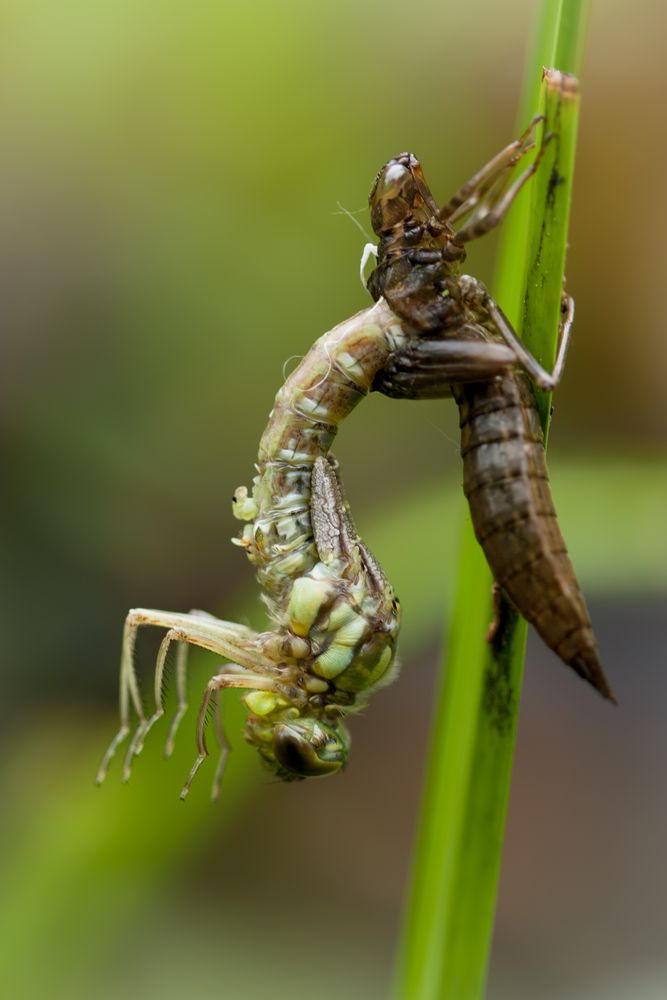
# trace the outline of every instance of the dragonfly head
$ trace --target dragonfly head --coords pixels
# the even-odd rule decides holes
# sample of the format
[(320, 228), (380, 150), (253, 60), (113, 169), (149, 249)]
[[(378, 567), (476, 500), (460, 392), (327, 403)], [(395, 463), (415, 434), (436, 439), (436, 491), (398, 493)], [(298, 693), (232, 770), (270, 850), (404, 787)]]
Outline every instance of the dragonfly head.
[(400, 154), (386, 163), (379, 172), (375, 180), (369, 199), (373, 229), (377, 236), (385, 235), (399, 227), (406, 228), (426, 224), (437, 212), (437, 207), (425, 181), (420, 162), (413, 154), (405, 152)]
[(288, 781), (310, 777), (325, 776), (339, 771), (346, 763), (350, 742), (348, 733), (342, 723), (325, 723), (313, 717), (304, 717), (275, 724), (273, 732), (273, 749), (279, 778)]

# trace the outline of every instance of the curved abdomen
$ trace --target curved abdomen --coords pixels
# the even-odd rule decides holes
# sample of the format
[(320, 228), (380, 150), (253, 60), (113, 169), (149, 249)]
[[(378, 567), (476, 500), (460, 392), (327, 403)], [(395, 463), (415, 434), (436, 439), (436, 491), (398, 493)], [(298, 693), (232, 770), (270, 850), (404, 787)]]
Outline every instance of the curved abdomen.
[(381, 301), (334, 328), (318, 340), (279, 390), (260, 444), (252, 497), (244, 487), (235, 492), (235, 515), (247, 522), (239, 541), (256, 567), (258, 580), (269, 600), (284, 607), (294, 580), (307, 574), (320, 559), (314, 539), (310, 511), (312, 473), (316, 460), (328, 454), (340, 423), (371, 390), (375, 376), (393, 352), (401, 347), (405, 338), (396, 318), (385, 302)]
[(524, 375), (514, 371), (490, 381), (455, 386), (453, 393), (460, 409), (461, 449), (464, 466), (464, 491), (469, 503), (475, 533), (496, 580), (520, 612), (556, 654), (606, 697), (615, 700), (602, 670), (588, 611), (559, 527), (549, 485), (541, 427), (531, 388)]

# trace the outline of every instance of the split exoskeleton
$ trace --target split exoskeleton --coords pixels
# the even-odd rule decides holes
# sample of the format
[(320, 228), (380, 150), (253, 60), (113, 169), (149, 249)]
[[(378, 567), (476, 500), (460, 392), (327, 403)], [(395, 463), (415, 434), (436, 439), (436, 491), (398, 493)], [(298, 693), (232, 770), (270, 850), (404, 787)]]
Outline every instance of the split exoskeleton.
[[(255, 567), (273, 628), (261, 633), (195, 610), (188, 614), (136, 609), (126, 617), (120, 675), (120, 726), (103, 759), (96, 779), (101, 782), (118, 747), (130, 734), (132, 709), (138, 720), (125, 756), (124, 780), (150, 729), (164, 713), (163, 678), (168, 648), (176, 641), (177, 708), (167, 736), (167, 756), (186, 707), (186, 657), (188, 643), (211, 650), (227, 661), (208, 682), (200, 705), (197, 726), (197, 757), (181, 793), (184, 797), (197, 770), (208, 754), (204, 727), (211, 702), (220, 753), (212, 790), (217, 796), (228, 748), (220, 719), (219, 694), (227, 688), (241, 688), (249, 714), (244, 735), (278, 777), (288, 780), (335, 773), (345, 764), (350, 744), (343, 718), (363, 706), (370, 692), (393, 678), (400, 611), (390, 583), (354, 528), (330, 449), (340, 421), (373, 389), (398, 398), (454, 397), (461, 411), (464, 484), (476, 533), (499, 585), (557, 653), (608, 698), (612, 696), (601, 669), (587, 611), (561, 537), (549, 491), (540, 425), (528, 376), (542, 388), (553, 388), (562, 373), (572, 321), (572, 300), (565, 300), (558, 356), (553, 373), (546, 373), (527, 351), (480, 281), (459, 272), (467, 243), (497, 225), (539, 163), (544, 145), (532, 164), (516, 177), (516, 165), (534, 144), (535, 118), (524, 135), (491, 160), (441, 208), (435, 204), (415, 156), (406, 153), (388, 162), (379, 173), (370, 196), (372, 224), (378, 237), (377, 264), (367, 285), (377, 303), (320, 337), (279, 391), (261, 441), (252, 493), (239, 487), (234, 498), (234, 514), (245, 523), (238, 540)], [(153, 714), (145, 713), (134, 665), (136, 630), (144, 624), (166, 629), (155, 666)]]

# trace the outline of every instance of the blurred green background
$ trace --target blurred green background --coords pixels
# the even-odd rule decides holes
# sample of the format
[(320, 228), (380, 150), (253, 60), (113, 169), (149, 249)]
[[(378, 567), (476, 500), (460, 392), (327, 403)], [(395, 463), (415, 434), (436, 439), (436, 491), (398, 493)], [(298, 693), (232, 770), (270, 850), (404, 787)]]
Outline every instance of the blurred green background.
[[(257, 442), (288, 358), (304, 355), (314, 338), (368, 302), (356, 276), (364, 237), (339, 209), (363, 210), (374, 175), (385, 159), (406, 148), (419, 154), (435, 195), (442, 200), (516, 133), (515, 115), (534, 4), (350, 2), (211, 4), (8, 1), (1, 14), (0, 106), (3, 128), (0, 243), (2, 295), (2, 726), (0, 860), (0, 982), (9, 997), (243, 997), (386, 997), (414, 828), (442, 621), (449, 609), (462, 504), (454, 405), (369, 399), (343, 426), (336, 449), (358, 525), (394, 581), (404, 607), (403, 676), (354, 721), (351, 767), (338, 779), (285, 787), (270, 782), (239, 737), (242, 713), (230, 702), (227, 722), (235, 746), (220, 804), (208, 804), (209, 766), (184, 806), (177, 796), (194, 754), (192, 709), (183, 726), (174, 760), (163, 763), (157, 726), (129, 786), (120, 786), (117, 762), (102, 790), (91, 785), (100, 756), (114, 730), (121, 625), (128, 607), (205, 608), (224, 617), (262, 622), (250, 566), (227, 539), (238, 530), (229, 510), (232, 491), (252, 478)], [(664, 7), (653, 0), (607, 1), (592, 13), (567, 278), (577, 302), (576, 331), (565, 381), (557, 396), (549, 462), (563, 527), (590, 603), (606, 668), (622, 706), (613, 712), (531, 638), (489, 990), (490, 998), (658, 998), (667, 992), (664, 842), (667, 835), (664, 737), (667, 454), (663, 286), (665, 222)], [(486, 238), (471, 253), (469, 269), (490, 282), (494, 239)], [(217, 660), (193, 656), (191, 704)], [(157, 637), (150, 635), (138, 647), (146, 691)]]

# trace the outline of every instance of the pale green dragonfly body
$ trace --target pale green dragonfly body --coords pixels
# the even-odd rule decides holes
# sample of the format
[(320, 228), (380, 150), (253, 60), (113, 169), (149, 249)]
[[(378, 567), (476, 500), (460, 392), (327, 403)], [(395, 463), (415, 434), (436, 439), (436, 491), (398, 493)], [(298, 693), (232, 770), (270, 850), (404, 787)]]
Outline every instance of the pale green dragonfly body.
[[(338, 772), (347, 758), (349, 738), (341, 719), (361, 706), (370, 690), (391, 679), (399, 624), (399, 605), (378, 563), (356, 533), (340, 485), (336, 464), (328, 453), (340, 422), (371, 390), (375, 378), (390, 356), (405, 347), (405, 334), (383, 300), (321, 336), (278, 392), (260, 447), (252, 494), (243, 486), (234, 495), (234, 514), (245, 523), (238, 542), (255, 566), (273, 628), (263, 633), (195, 611), (186, 614), (144, 609), (130, 610), (125, 624), (120, 675), (120, 727), (102, 761), (96, 780), (103, 781), (109, 762), (130, 731), (131, 706), (139, 720), (125, 758), (124, 779), (128, 779), (133, 758), (141, 751), (147, 732), (164, 713), (162, 690), (166, 655), (171, 642), (179, 643), (177, 666), (178, 707), (167, 741), (167, 753), (171, 753), (175, 732), (186, 707), (185, 660), (187, 643), (211, 650), (229, 661), (209, 680), (200, 708), (197, 732), (198, 756), (181, 794), (186, 795), (195, 772), (208, 754), (204, 729), (208, 706), (213, 699), (221, 754), (212, 791), (217, 795), (227, 748), (218, 713), (218, 694), (226, 688), (245, 688), (244, 702), (249, 711), (245, 736), (280, 778), (289, 780)], [(150, 624), (167, 630), (158, 655), (154, 682), (155, 710), (149, 718), (144, 709), (133, 662), (137, 628)]]

